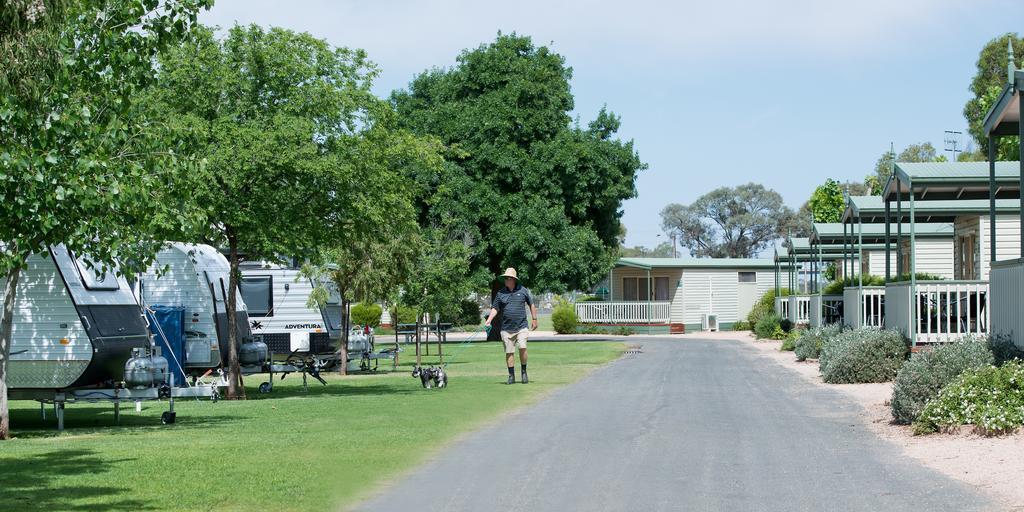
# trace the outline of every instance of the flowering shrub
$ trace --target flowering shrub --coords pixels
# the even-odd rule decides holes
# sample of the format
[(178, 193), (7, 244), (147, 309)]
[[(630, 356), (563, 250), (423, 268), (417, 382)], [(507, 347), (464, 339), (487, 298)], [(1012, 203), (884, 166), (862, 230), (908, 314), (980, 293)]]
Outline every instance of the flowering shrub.
[(798, 361), (803, 361), (809, 359), (816, 359), (819, 357), (824, 340), (832, 338), (838, 335), (842, 330), (842, 326), (838, 324), (831, 324), (833, 325), (821, 326), (808, 330), (802, 331), (799, 337), (795, 340), (794, 347), (795, 356)]
[(825, 382), (835, 384), (850, 383), (887, 382), (893, 378), (905, 360), (908, 348), (900, 332), (873, 328), (861, 328), (842, 332), (836, 336), (824, 341), (819, 359), (820, 370)]
[(916, 420), (928, 401), (937, 396), (942, 388), (966, 371), (994, 364), (995, 360), (986, 340), (978, 338), (967, 338), (957, 342), (938, 346), (933, 349), (915, 353), (900, 369), (895, 378), (891, 403), (891, 408), (894, 419), (900, 423), (909, 424)]
[(963, 425), (972, 425), (975, 431), (984, 435), (995, 435), (1016, 431), (1024, 422), (1024, 362), (1018, 361), (1009, 362), (1000, 367), (988, 366), (966, 372), (939, 392), (937, 397), (928, 402), (915, 424), (915, 433), (956, 430)]
[(988, 344), (995, 358), (995, 364), (1000, 367), (1006, 362), (1016, 359), (1024, 360), (1024, 351), (1017, 347), (1011, 339), (999, 335), (990, 337)]

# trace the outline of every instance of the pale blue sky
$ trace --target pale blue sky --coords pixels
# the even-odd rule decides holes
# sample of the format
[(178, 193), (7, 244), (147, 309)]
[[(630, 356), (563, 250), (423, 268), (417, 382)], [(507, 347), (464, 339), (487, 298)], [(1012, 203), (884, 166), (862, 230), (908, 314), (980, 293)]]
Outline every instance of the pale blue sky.
[(897, 147), (928, 140), (942, 150), (943, 130), (967, 131), (962, 112), (978, 52), (985, 42), (1006, 32), (1024, 32), (1024, 2), (1017, 0), (862, 0), (857, 2), (818, 0), (672, 2), (542, 1), (325, 1), (217, 0), (214, 8), (200, 18), (207, 24), (257, 23), (307, 31), (336, 45), (364, 48), (383, 71), (374, 88), (381, 97), (407, 84), (415, 74), (431, 67), (451, 66), (459, 50), (491, 41), (499, 30), (530, 35), (537, 44), (549, 44), (573, 66), (576, 113), (585, 124), (605, 104), (624, 119), (620, 137), (634, 139), (641, 158), (651, 166), (638, 179), (639, 198), (624, 203), (627, 245), (657, 245), (662, 207), (671, 202), (686, 203), (717, 187), (756, 181), (776, 190), (796, 209), (826, 177), (861, 180), (892, 141)]

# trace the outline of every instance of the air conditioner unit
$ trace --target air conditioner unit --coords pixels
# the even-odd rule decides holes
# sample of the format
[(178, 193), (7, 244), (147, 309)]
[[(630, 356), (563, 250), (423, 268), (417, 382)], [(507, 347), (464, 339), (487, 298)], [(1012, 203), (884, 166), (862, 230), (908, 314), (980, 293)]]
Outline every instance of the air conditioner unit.
[(702, 331), (711, 331), (715, 332), (719, 331), (719, 328), (717, 319), (717, 315), (713, 314), (702, 314)]

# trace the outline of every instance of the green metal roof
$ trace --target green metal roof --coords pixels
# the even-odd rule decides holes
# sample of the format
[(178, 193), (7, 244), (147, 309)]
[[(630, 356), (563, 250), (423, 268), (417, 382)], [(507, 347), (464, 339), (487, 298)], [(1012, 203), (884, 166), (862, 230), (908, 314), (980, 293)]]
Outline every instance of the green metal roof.
[[(812, 227), (812, 236), (810, 240), (824, 244), (837, 243), (842, 244), (843, 232), (843, 223), (814, 223)], [(919, 223), (915, 224), (916, 236), (935, 238), (951, 238), (954, 233), (954, 227), (952, 223)], [(885, 224), (874, 223), (868, 224), (861, 224), (848, 225), (846, 229), (849, 234), (852, 228), (853, 238), (857, 238), (858, 230), (863, 229), (862, 233), (865, 238), (876, 239), (880, 237), (884, 239), (885, 233)], [(901, 230), (905, 235), (910, 233), (910, 223), (903, 223)], [(894, 224), (890, 226), (891, 233), (894, 237), (898, 227)]]
[[(958, 193), (969, 190), (980, 191), (987, 191), (989, 186), (989, 162), (941, 162), (907, 163), (895, 163), (894, 176), (900, 180), (900, 190), (905, 194), (909, 193), (911, 183), (916, 192), (927, 194), (931, 190), (941, 190)], [(996, 161), (995, 166), (995, 180), (997, 187), (1014, 190), (1019, 189), (1020, 163), (1015, 161)], [(896, 189), (896, 180), (892, 177), (885, 185), (882, 197), (895, 201)]]
[(663, 268), (721, 268), (725, 269), (734, 268), (753, 268), (774, 269), (775, 263), (773, 259), (767, 258), (619, 258), (616, 266), (626, 266), (644, 269)]

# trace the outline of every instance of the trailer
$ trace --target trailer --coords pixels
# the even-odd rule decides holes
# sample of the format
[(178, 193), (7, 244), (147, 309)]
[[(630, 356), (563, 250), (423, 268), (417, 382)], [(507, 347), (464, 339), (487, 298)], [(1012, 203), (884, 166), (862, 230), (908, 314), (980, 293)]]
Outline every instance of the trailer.
[[(128, 282), (113, 269), (102, 269), (85, 255), (75, 254), (62, 245), (56, 245), (43, 252), (30, 256), (20, 278), (13, 312), (11, 348), (8, 364), (7, 382), (10, 400), (34, 400), (54, 404), (57, 414), (58, 428), (63, 430), (63, 411), (65, 404), (90, 397), (88, 401), (113, 401), (117, 412), (120, 401), (130, 394), (136, 400), (159, 400), (182, 396), (216, 397), (216, 385), (200, 386), (186, 390), (162, 379), (167, 373), (151, 372), (149, 381), (128, 383), (133, 365), (154, 366), (161, 358), (154, 350), (146, 320)], [(173, 422), (173, 405), (163, 421)]]
[[(251, 331), (254, 339), (265, 343), (272, 354), (287, 355), (292, 358), (316, 358), (338, 364), (338, 347), (345, 329), (341, 301), (333, 282), (322, 283), (328, 291), (328, 299), (325, 305), (318, 307), (309, 307), (309, 298), (317, 285), (309, 278), (302, 275), (297, 261), (289, 265), (263, 261), (253, 261), (240, 264), (242, 276), (238, 287), (246, 305)], [(349, 330), (347, 357), (348, 371), (373, 370), (378, 359), (394, 358), (391, 352), (375, 353), (372, 330), (353, 325)]]
[[(209, 245), (170, 242), (158, 252), (154, 263), (139, 279), (136, 292), (144, 305), (176, 306), (184, 309), (184, 355), (182, 365), (185, 375), (194, 379), (213, 371), (223, 372), (227, 364), (229, 352), (227, 306), (230, 266), (223, 254)], [(289, 351), (284, 354), (284, 359), (275, 361), (274, 356), (265, 342), (253, 336), (252, 325), (246, 302), (240, 292), (235, 297), (236, 333), (238, 344), (238, 357), (243, 375), (268, 374), (270, 378), (259, 386), (261, 392), (271, 392), (275, 373), (284, 377), (291, 373), (302, 373), (304, 381), (308, 375), (326, 384), (319, 374), (333, 365), (329, 357), (311, 357)]]

